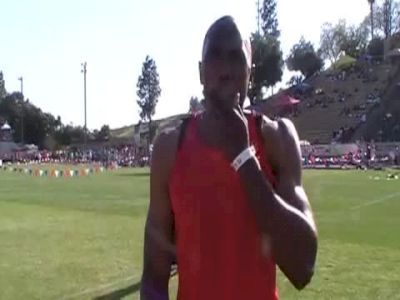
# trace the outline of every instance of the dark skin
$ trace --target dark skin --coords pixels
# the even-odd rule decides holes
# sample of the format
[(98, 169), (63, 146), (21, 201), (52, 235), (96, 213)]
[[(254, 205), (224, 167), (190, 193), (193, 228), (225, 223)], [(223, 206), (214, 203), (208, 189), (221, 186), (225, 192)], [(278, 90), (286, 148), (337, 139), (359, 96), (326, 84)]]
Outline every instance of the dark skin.
[[(256, 159), (249, 160), (238, 170), (240, 178), (248, 196), (249, 205), (253, 210), (260, 232), (264, 238), (265, 251), (270, 251), (279, 267), (297, 289), (302, 289), (309, 283), (313, 275), (317, 250), (317, 232), (308, 198), (302, 186), (301, 158), (298, 135), (292, 123), (284, 119), (276, 122), (264, 117), (262, 125), (262, 134), (266, 144), (265, 157), (270, 163), (277, 177), (277, 185), (274, 189), (258, 166)], [(227, 30), (218, 28), (206, 37), (200, 71), (200, 76), (204, 89), (206, 111), (199, 120), (198, 125), (199, 135), (203, 142), (222, 151), (230, 161), (250, 145), (247, 120), (242, 109), (243, 100), (246, 94), (250, 75), (250, 62), (240, 34), (237, 30)], [(168, 183), (175, 160), (179, 133), (178, 128), (162, 134), (156, 140), (152, 157), (150, 203), (145, 233), (145, 254), (141, 293), (141, 299), (168, 299), (168, 286), (171, 263), (171, 258), (174, 254), (173, 231), (173, 220), (168, 189)], [(235, 23), (226, 25), (230, 26), (236, 27)]]

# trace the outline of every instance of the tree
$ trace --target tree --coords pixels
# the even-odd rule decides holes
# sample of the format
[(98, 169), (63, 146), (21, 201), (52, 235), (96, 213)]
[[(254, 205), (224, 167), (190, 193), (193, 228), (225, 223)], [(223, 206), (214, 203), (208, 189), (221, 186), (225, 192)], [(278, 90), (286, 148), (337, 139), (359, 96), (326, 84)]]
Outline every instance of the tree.
[(62, 125), (61, 117), (59, 116), (58, 115), (55, 121), (55, 125), (57, 131)]
[(340, 49), (347, 54), (355, 58), (361, 57), (360, 56), (365, 53), (368, 43), (368, 39), (369, 29), (363, 21), (358, 27), (354, 26), (349, 27), (345, 26), (344, 36), (341, 38)]
[(265, 87), (272, 87), (281, 80), (283, 71), (282, 70), (284, 64), (279, 40), (280, 32), (278, 28), (278, 22), (276, 9), (277, 5), (276, 0), (263, 0), (261, 9), (257, 12), (260, 14), (262, 32), (253, 33), (251, 38), (252, 54), (253, 66), (248, 94), (251, 104), (254, 104), (262, 100), (262, 89)]
[(392, 0), (385, 0), (381, 6), (376, 6), (374, 10), (374, 14), (375, 34), (377, 31), (379, 35), (383, 35), (386, 39), (391, 36), (400, 29), (400, 2), (395, 2)]
[(148, 56), (147, 55), (142, 68), (142, 74), (139, 76), (137, 84), (137, 94), (138, 98), (137, 103), (140, 108), (140, 117), (142, 121), (149, 123), (149, 138), (148, 142), (149, 146), (153, 136), (154, 129), (152, 125), (152, 118), (155, 114), (155, 110), (161, 91), (159, 80), (159, 76), (156, 65), (155, 61)]
[(264, 34), (264, 36), (271, 36), (277, 38), (279, 37), (280, 33), (278, 29), (278, 25), (277, 12), (276, 10), (277, 6), (276, 0), (263, 0), (262, 7), (260, 10), (261, 18), (261, 27)]
[[(22, 142), (31, 144), (35, 144), (42, 148), (45, 146), (45, 140), (55, 132), (57, 121), (55, 117), (48, 113), (44, 113), (41, 109), (24, 100), (22, 94), (19, 92), (13, 92), (0, 100), (0, 118), (8, 121), (13, 130), (13, 140), (17, 142)], [(22, 130), (24, 133), (24, 140), (22, 141)]]
[(251, 103), (254, 104), (262, 100), (261, 91), (263, 87), (271, 87), (281, 80), (283, 71), (282, 72), (283, 63), (282, 52), (280, 47), (280, 43), (274, 36), (263, 36), (258, 33), (253, 34), (251, 39), (253, 63), (249, 91), (248, 95)]
[(370, 6), (370, 13), (371, 29), (371, 41), (374, 37), (374, 8), (375, 0), (367, 0)]
[(288, 57), (286, 61), (287, 66), (290, 71), (300, 71), (305, 78), (308, 78), (317, 72), (321, 70), (324, 64), (322, 59), (316, 52), (311, 42), (306, 42), (303, 36), (298, 43), (293, 46)]
[[(60, 129), (55, 132), (54, 137), (57, 144), (67, 146), (65, 145), (70, 145), (72, 141), (72, 137), (74, 129), (71, 125), (67, 125), (65, 126), (63, 125)], [(82, 137), (83, 139), (83, 134)]]
[(392, 33), (392, 17), (393, 19), (392, 13), (393, 1), (391, 0), (385, 0), (385, 1), (383, 4), (383, 26), (385, 37), (388, 38)]
[(67, 145), (73, 143), (83, 143), (85, 138), (85, 129), (81, 126), (77, 126), (67, 125), (62, 128), (61, 132), (61, 136), (64, 138)]
[(322, 25), (320, 37), (320, 48), (319, 50), (321, 54), (323, 59), (329, 59), (332, 65), (337, 61), (341, 53), (341, 48), (343, 39), (345, 35), (346, 28), (344, 20), (340, 20), (338, 24), (334, 26), (333, 24), (329, 23), (325, 23)]
[[(23, 96), (20, 92), (6, 93), (5, 92), (3, 75), (0, 71), (0, 92), (5, 93), (4, 97), (0, 97), (0, 117), (1, 123), (8, 122), (13, 130), (13, 141), (37, 145), (41, 148), (49, 148), (54, 149), (59, 145), (68, 145), (72, 142), (79, 143), (83, 143), (84, 139), (84, 131), (82, 127), (75, 127), (71, 125), (64, 126), (59, 115), (56, 119), (52, 114), (43, 112), (41, 109), (29, 102), (29, 99), (25, 100)], [(104, 137), (108, 129), (104, 125), (101, 131)], [(24, 140), (21, 141), (23, 131)]]
[(361, 23), (358, 27), (354, 26), (347, 26), (345, 20), (341, 19), (337, 24), (326, 23), (321, 27), (320, 44), (320, 48), (319, 50), (323, 59), (329, 59), (332, 65), (336, 62), (340, 56), (342, 52), (345, 52), (346, 54), (356, 58), (365, 53), (368, 42), (368, 30), (365, 22)]
[(384, 54), (384, 40), (381, 38), (375, 38), (369, 43), (368, 48), (368, 54), (374, 57), (382, 57)]
[(110, 127), (107, 125), (103, 125), (99, 131), (93, 133), (96, 141), (105, 141), (109, 140), (110, 134)]
[(189, 105), (189, 113), (195, 113), (203, 110), (204, 109), (202, 104), (198, 98), (194, 96), (190, 98)]
[(23, 107), (24, 121), (23, 119), (24, 135), (24, 142), (28, 144), (36, 144), (41, 148), (45, 148), (46, 139), (54, 134), (56, 120), (53, 115), (48, 113), (44, 113), (41, 109), (35, 106), (28, 103), (28, 104), (21, 106)]

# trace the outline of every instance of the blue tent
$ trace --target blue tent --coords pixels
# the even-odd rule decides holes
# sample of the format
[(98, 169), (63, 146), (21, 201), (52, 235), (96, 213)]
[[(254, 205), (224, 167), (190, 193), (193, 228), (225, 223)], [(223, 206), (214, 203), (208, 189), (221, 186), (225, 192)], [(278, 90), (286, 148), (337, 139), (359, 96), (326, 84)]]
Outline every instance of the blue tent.
[(312, 86), (309, 84), (304, 82), (299, 84), (294, 87), (294, 91), (302, 94), (309, 92), (313, 90), (313, 86)]

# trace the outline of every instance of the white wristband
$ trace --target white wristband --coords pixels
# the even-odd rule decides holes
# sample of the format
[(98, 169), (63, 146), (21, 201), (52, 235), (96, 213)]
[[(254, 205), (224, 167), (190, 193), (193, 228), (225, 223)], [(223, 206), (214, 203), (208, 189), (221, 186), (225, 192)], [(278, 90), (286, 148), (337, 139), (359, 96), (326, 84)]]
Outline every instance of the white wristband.
[(244, 150), (235, 158), (231, 164), (232, 167), (237, 171), (242, 167), (245, 162), (252, 158), (256, 158), (256, 151), (253, 145)]

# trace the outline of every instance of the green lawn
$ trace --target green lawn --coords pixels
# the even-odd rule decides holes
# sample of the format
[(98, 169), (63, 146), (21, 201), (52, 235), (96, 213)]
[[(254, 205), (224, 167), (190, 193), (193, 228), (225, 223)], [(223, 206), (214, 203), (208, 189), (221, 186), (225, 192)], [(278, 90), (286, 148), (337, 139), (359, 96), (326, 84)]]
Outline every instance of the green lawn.
[[(149, 179), (147, 169), (112, 171), (80, 178), (41, 178), (0, 170), (0, 299), (92, 299), (98, 297), (102, 299), (138, 299), (138, 291), (142, 261), (143, 231), (148, 200)], [(357, 171), (306, 171), (305, 176), (305, 185), (316, 215), (320, 238), (320, 245), (317, 270), (313, 282), (301, 293), (296, 292), (284, 278), (280, 276), (279, 288), (282, 299), (400, 299), (400, 180), (386, 180), (386, 173), (375, 171), (363, 172)], [(171, 295), (176, 291), (176, 278), (171, 281)]]

